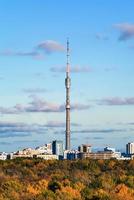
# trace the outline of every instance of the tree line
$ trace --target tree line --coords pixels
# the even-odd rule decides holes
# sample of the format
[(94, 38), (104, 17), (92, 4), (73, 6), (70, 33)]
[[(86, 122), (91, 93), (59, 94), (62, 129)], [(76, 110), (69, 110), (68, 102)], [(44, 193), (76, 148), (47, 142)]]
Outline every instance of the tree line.
[(12, 160), (0, 161), (0, 200), (134, 200), (134, 160), (126, 161), (120, 161), (112, 159), (110, 160), (92, 160), (88, 159), (82, 160), (75, 160), (71, 161), (65, 160), (61, 161), (55, 160), (50, 160), (48, 161), (40, 159), (23, 159), (19, 158), (19, 159)]

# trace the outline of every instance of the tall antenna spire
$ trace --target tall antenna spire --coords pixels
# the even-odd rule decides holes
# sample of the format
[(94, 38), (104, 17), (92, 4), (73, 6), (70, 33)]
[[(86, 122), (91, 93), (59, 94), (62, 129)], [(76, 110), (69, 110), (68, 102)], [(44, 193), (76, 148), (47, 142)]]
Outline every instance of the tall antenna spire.
[(70, 57), (69, 52), (70, 54), (69, 49), (69, 38), (67, 38), (67, 67), (66, 72), (69, 73), (70, 72), (69, 59), (69, 55)]
[(69, 74), (70, 70), (69, 55), (69, 39), (67, 39), (67, 59), (66, 74), (65, 82), (66, 90), (66, 145), (65, 149), (68, 150), (70, 150), (70, 92), (71, 80), (69, 76), (70, 76), (70, 72)]

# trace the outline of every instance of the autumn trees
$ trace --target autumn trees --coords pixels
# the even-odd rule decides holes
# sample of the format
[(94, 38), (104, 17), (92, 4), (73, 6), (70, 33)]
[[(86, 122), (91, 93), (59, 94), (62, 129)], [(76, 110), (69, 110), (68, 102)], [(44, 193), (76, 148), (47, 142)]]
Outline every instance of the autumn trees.
[(128, 161), (106, 160), (82, 160), (66, 161), (68, 160), (60, 161), (47, 161), (40, 159), (16, 159), (14, 160), (0, 161), (0, 200), (134, 200), (134, 160)]

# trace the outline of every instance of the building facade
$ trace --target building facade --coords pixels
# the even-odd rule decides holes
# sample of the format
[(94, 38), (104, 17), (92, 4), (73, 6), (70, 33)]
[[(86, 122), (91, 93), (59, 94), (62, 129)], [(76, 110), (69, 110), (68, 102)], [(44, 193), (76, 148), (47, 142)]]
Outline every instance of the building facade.
[(116, 155), (117, 156), (114, 152), (109, 152), (111, 151), (106, 152), (102, 151), (103, 152), (89, 153), (81, 153), (79, 154), (81, 159), (89, 158), (92, 159), (105, 159), (103, 160), (108, 159), (116, 158), (117, 159)]
[(126, 154), (130, 155), (128, 154), (134, 154), (134, 142), (132, 143), (130, 143), (126, 144)]
[(91, 145), (87, 144), (83, 144), (79, 146), (78, 149), (79, 152), (90, 153), (91, 153)]
[(54, 155), (63, 156), (63, 141), (57, 140), (56, 140), (52, 142), (52, 152)]
[(58, 155), (48, 154), (38, 154), (40, 155), (35, 155), (32, 157), (37, 158), (41, 158), (45, 160), (58, 160)]
[(53, 144), (50, 143), (46, 144), (42, 146), (36, 147), (35, 151), (36, 150), (38, 152), (40, 153), (38, 154), (52, 154), (52, 145)]
[(7, 158), (7, 153), (3, 152), (0, 152), (0, 160), (6, 160)]

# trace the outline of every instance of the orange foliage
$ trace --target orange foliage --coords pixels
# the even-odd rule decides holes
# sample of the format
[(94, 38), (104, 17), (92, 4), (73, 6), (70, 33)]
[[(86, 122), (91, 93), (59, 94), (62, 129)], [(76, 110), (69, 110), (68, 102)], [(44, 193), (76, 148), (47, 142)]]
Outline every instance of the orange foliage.
[(134, 170), (134, 158), (132, 161), (131, 159), (128, 165), (128, 167), (132, 170)]
[(66, 195), (71, 197), (72, 199), (77, 197), (77, 199), (81, 199), (81, 196), (79, 191), (75, 189), (72, 188), (72, 187), (66, 186), (68, 187), (62, 187), (60, 192)]
[(33, 186), (29, 184), (27, 187), (27, 192), (31, 194), (36, 196), (36, 195), (40, 193), (40, 191)]
[(47, 189), (48, 185), (48, 181), (44, 179), (40, 180), (38, 180), (40, 181), (33, 185), (29, 184), (28, 184), (27, 188), (27, 192), (35, 196), (39, 194), (40, 194)]
[(40, 193), (46, 189), (47, 189), (48, 185), (48, 181), (44, 179), (40, 180), (35, 186), (35, 189), (39, 191), (39, 193)]
[(116, 163), (114, 160), (110, 160), (109, 164), (108, 162), (108, 167), (109, 169), (113, 169)]
[(119, 184), (115, 189), (115, 193), (116, 192), (118, 197), (119, 197), (120, 200), (134, 200), (134, 196), (133, 198), (132, 193), (130, 193), (129, 188), (123, 184)]

